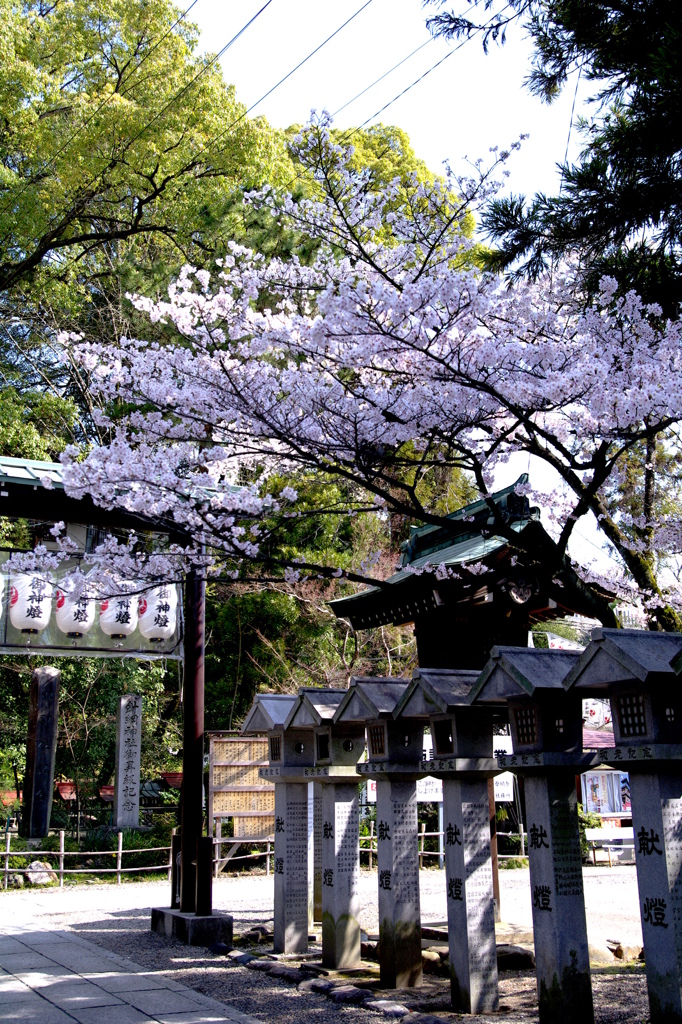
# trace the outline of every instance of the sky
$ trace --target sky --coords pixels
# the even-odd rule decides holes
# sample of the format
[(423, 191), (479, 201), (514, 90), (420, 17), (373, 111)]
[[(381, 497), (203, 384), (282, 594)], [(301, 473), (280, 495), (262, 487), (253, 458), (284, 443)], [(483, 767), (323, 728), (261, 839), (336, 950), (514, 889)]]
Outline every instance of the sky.
[[(427, 13), (419, 0), (369, 0), (368, 6), (287, 81), (254, 109), (253, 115), (262, 114), (277, 128), (307, 121), (312, 109), (334, 112), (422, 43), (428, 45), (334, 119), (339, 128), (355, 127), (366, 120), (398, 125), (408, 133), (417, 154), (436, 172), (447, 158), (455, 168), (463, 167), (464, 157), (489, 159), (490, 146), (506, 148), (523, 133), (530, 136), (511, 163), (508, 185), (514, 192), (556, 191), (560, 181), (556, 165), (565, 155), (573, 102), (576, 97), (576, 114), (582, 110), (591, 88), (583, 79), (576, 90), (574, 74), (560, 98), (549, 108), (522, 86), (530, 65), (531, 47), (520, 26), (511, 27), (504, 47), (492, 43), (487, 57), (476, 37), (461, 47), (431, 38), (425, 24)], [(251, 106), (368, 0), (274, 0), (223, 56), (221, 63), (226, 80), (235, 85), (238, 99)], [(199, 25), (201, 49), (217, 53), (262, 6), (265, 0), (198, 0), (189, 17)], [(452, 50), (444, 63), (376, 118), (374, 114)], [(468, 7), (466, 0), (453, 0), (445, 6), (460, 13)], [(573, 130), (569, 154), (577, 152), (578, 134)]]
[[(538, 190), (553, 194), (560, 188), (559, 164), (568, 150), (569, 159), (578, 155), (580, 137), (571, 124), (579, 115), (590, 116), (588, 100), (595, 86), (572, 75), (559, 99), (549, 107), (523, 87), (531, 63), (532, 47), (519, 25), (510, 28), (504, 47), (492, 42), (486, 56), (477, 37), (462, 46), (432, 39), (425, 23), (427, 14), (439, 7), (424, 9), (420, 0), (273, 0), (220, 60), (225, 79), (236, 86), (237, 98), (278, 128), (305, 123), (312, 110), (335, 112), (423, 43), (427, 45), (334, 118), (337, 126), (345, 129), (367, 123), (395, 124), (408, 133), (416, 153), (435, 172), (448, 160), (455, 171), (466, 169), (466, 158), (489, 160), (491, 146), (506, 148), (522, 134), (529, 136), (507, 164), (510, 175), (503, 190), (532, 196)], [(266, 0), (198, 0), (189, 16), (200, 28), (200, 49), (217, 53), (264, 5)], [(549, 493), (559, 482), (542, 462), (518, 455), (496, 474), (495, 487), (505, 487), (530, 468), (532, 486)], [(596, 520), (586, 519), (580, 522), (570, 552), (584, 564), (596, 560), (595, 568), (606, 568), (609, 561)], [(261, 103), (257, 101), (366, 3), (364, 9), (324, 47)], [(448, 54), (444, 62), (382, 113), (381, 108)], [(443, 6), (462, 14), (469, 7), (467, 0), (453, 0)]]

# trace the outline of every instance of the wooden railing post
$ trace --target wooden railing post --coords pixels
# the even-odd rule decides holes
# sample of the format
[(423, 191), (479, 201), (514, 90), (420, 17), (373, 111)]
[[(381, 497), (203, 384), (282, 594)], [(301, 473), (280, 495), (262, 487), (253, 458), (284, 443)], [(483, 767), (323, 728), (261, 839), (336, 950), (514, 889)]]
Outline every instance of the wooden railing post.
[(176, 829), (173, 827), (171, 835), (171, 844), (169, 850), (168, 875), (168, 882), (170, 883), (172, 879), (172, 873), (173, 851), (173, 845), (172, 838), (176, 833)]
[(59, 835), (59, 887), (63, 889), (64, 879), (64, 867), (65, 835), (64, 830), (60, 830)]
[(116, 865), (117, 877), (117, 885), (121, 884), (122, 849), (123, 839), (123, 834), (120, 830), (117, 835), (118, 842), (117, 843)]

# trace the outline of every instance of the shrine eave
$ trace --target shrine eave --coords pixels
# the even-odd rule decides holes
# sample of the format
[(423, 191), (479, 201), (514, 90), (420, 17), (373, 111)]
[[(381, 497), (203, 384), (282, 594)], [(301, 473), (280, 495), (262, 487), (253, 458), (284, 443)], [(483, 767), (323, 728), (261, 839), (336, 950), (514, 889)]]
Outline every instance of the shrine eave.
[[(533, 575), (544, 575), (542, 565), (524, 556), (530, 564), (525, 566), (515, 563), (520, 560), (519, 550), (505, 538), (496, 536), (478, 538), (467, 537), (437, 552), (431, 563), (424, 557), (388, 578), (382, 586), (372, 587), (359, 593), (330, 602), (330, 606), (338, 618), (348, 618), (354, 629), (367, 629), (391, 624), (398, 625), (414, 621), (420, 617), (431, 613), (444, 604), (484, 605), (492, 602), (496, 585), (514, 576), (532, 571)], [(541, 594), (539, 602), (529, 602), (529, 614), (538, 621), (580, 609), (563, 604), (557, 591), (556, 600), (549, 601)], [(547, 535), (539, 522), (532, 520), (511, 525), (518, 534), (526, 551), (533, 546), (540, 546)], [(466, 571), (468, 565), (482, 563), (490, 571), (480, 576)], [(447, 577), (448, 568), (462, 575)], [(435, 572), (441, 565), (445, 571)]]
[[(62, 521), (66, 523), (85, 525), (107, 529), (130, 529), (145, 532), (168, 533), (173, 540), (183, 541), (183, 535), (177, 526), (118, 508), (110, 509), (97, 505), (88, 495), (78, 498), (68, 495), (64, 488), (62, 464), (39, 460), (19, 459), (0, 457), (0, 516), (12, 519), (27, 519), (36, 522), (52, 523)], [(45, 487), (42, 480), (49, 480), (51, 486)]]

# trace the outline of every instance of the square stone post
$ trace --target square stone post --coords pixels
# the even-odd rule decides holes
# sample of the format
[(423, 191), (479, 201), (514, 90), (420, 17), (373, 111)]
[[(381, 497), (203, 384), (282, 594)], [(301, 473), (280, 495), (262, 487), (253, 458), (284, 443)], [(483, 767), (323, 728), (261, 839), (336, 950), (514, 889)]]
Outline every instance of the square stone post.
[(322, 788), (320, 784), (313, 783), (314, 854), (313, 863), (313, 922), (322, 923), (322, 824), (323, 820), (322, 797)]
[(35, 669), (31, 677), (26, 769), (23, 790), (21, 825), (21, 834), (28, 838), (41, 838), (47, 836), (51, 814), (58, 729), (58, 707), (60, 672), (51, 666)]
[(140, 758), (141, 750), (141, 723), (142, 697), (135, 694), (128, 694), (119, 698), (116, 722), (116, 745), (115, 768), (114, 805), (113, 824), (120, 829), (139, 827)]
[(308, 948), (308, 784), (304, 782), (275, 782), (275, 852), (274, 879), (274, 950), (281, 953), (295, 953), (306, 952)]
[(594, 1020), (582, 875), (582, 867), (575, 781), (575, 768), (555, 769), (546, 775), (527, 775), (524, 781), (534, 938), (540, 1020), (541, 1024), (589, 1024)]
[(657, 1024), (682, 1021), (682, 769), (677, 761), (677, 770), (662, 770), (659, 774), (630, 771), (630, 782), (638, 884), (651, 1022)]
[(495, 917), (489, 817), (488, 779), (459, 779), (443, 777), (443, 804), (449, 947), (452, 1006), (456, 1012), (478, 1014), (497, 1011), (499, 1007), (495, 930)]
[(359, 803), (357, 782), (322, 785), (322, 934), (324, 966), (341, 970), (359, 967), (361, 959), (361, 931), (359, 921)]
[(380, 936), (380, 977), (382, 986), (389, 988), (406, 988), (420, 985), (422, 980), (421, 936), (416, 780), (403, 781), (386, 778), (377, 778), (377, 853)]

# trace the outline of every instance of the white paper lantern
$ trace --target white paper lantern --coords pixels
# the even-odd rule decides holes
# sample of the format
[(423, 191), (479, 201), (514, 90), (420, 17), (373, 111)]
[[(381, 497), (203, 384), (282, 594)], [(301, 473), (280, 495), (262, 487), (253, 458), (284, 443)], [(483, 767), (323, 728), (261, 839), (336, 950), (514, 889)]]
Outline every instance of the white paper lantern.
[(100, 627), (104, 633), (114, 639), (123, 639), (129, 636), (135, 631), (138, 621), (138, 599), (136, 594), (129, 595), (124, 593), (120, 593), (100, 602)]
[(86, 591), (81, 591), (80, 596), (76, 597), (64, 587), (58, 587), (55, 592), (55, 599), (56, 609), (55, 616), (58, 629), (71, 638), (80, 638), (90, 630), (95, 620), (95, 602), (92, 596)]
[(175, 634), (177, 613), (177, 590), (174, 585), (166, 584), (145, 592), (139, 599), (139, 629), (142, 636), (153, 642), (159, 642), (170, 639)]
[(43, 574), (19, 574), (11, 578), (10, 593), (10, 620), (13, 627), (26, 634), (35, 634), (45, 629), (49, 623), (53, 588), (51, 584)]

